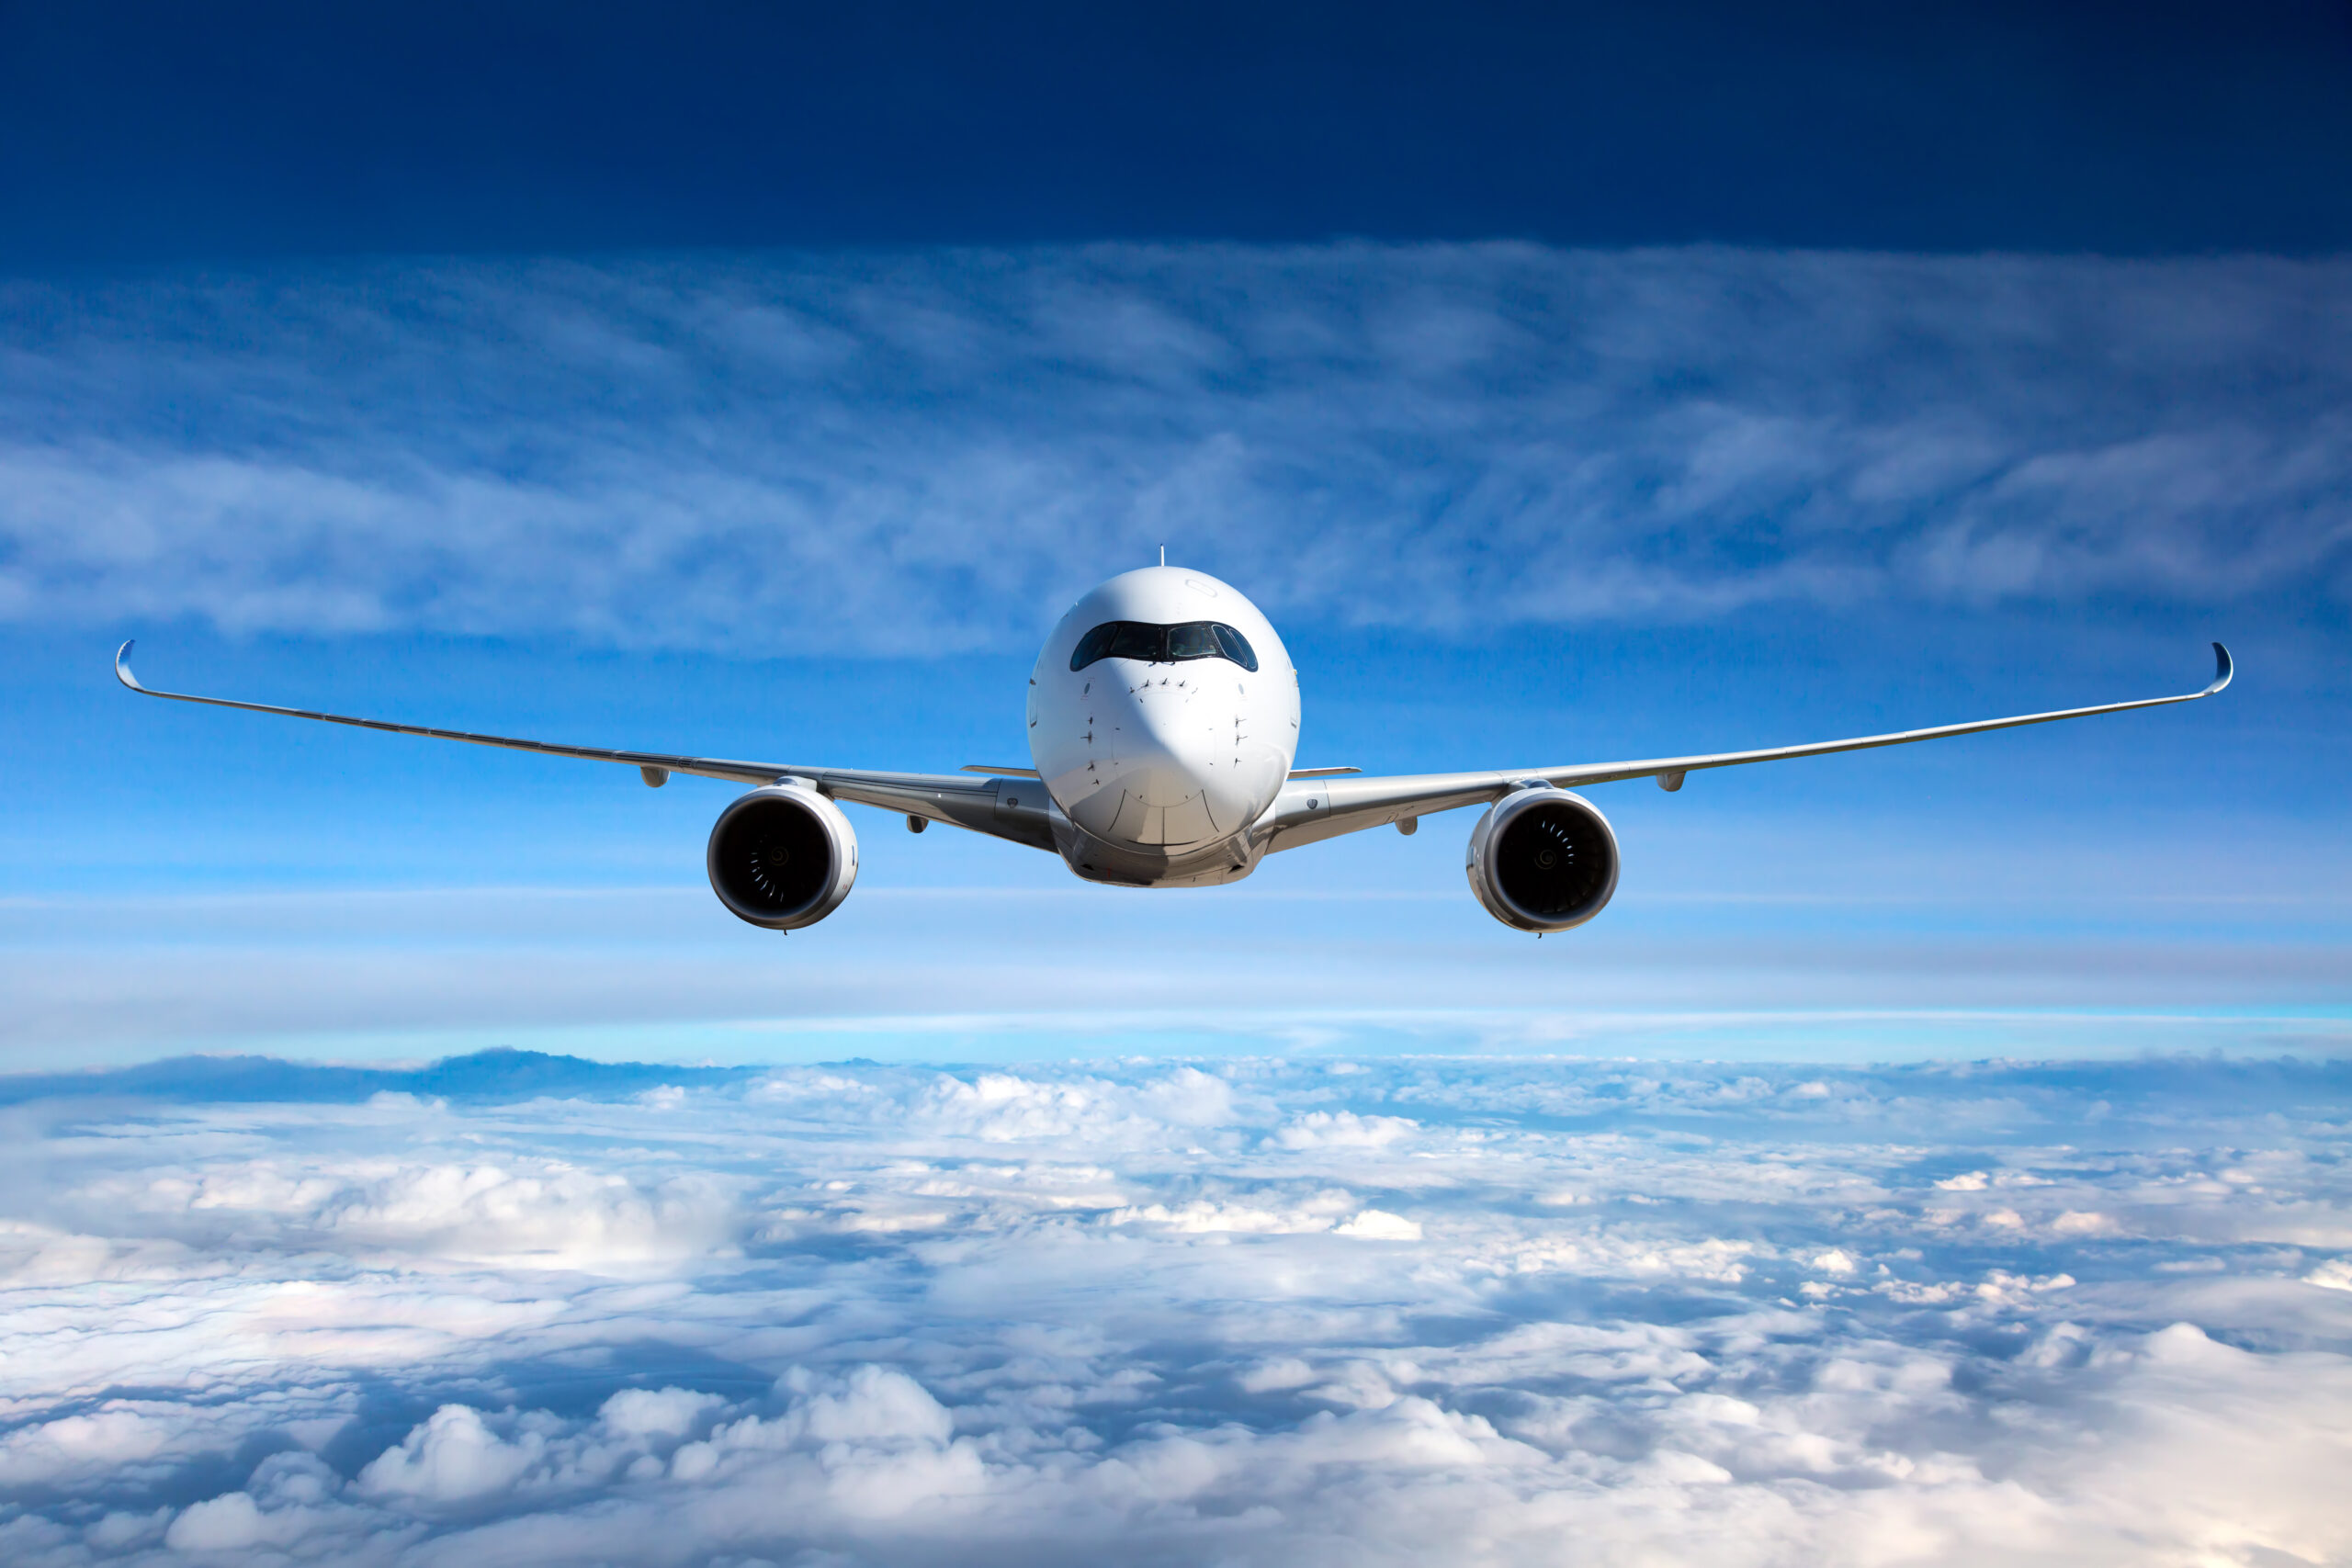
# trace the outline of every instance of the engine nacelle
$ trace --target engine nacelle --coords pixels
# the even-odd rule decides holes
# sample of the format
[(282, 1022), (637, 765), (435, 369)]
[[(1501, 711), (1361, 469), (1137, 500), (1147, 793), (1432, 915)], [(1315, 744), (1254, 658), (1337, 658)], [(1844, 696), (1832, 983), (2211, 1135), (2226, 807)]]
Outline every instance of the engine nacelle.
[(1491, 807), (1473, 829), (1467, 849), (1466, 873), (1474, 893), (1491, 914), (1510, 927), (1539, 933), (1569, 930), (1597, 916), (1613, 896), (1619, 874), (1619, 848), (1612, 829), (1596, 807), (1573, 792), (1544, 786), (1520, 789)]
[(736, 799), (722, 812), (710, 835), (707, 854), (709, 880), (719, 900), (741, 919), (763, 928), (787, 931), (811, 925), (831, 913), (850, 894), (857, 871), (857, 844), (851, 824), (833, 802), (804, 784), (792, 782), (758, 788)]

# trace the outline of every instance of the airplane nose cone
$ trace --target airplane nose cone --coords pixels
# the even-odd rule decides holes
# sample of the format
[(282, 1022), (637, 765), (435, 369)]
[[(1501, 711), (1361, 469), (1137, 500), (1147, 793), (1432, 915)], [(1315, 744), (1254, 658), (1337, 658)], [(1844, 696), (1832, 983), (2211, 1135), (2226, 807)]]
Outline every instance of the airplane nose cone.
[(1165, 666), (1145, 666), (1122, 691), (1098, 692), (1091, 743), (1099, 785), (1065, 807), (1074, 821), (1100, 838), (1133, 845), (1175, 849), (1227, 837), (1248, 825), (1255, 806), (1235, 743), (1238, 716), (1233, 701), (1219, 701), (1212, 682)]

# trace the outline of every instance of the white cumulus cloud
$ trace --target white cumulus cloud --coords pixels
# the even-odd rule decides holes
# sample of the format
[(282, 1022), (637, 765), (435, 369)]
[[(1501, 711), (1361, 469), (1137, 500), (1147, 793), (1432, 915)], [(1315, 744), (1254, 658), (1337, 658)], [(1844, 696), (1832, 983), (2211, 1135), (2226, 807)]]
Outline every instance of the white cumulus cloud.
[(0, 1280), (0, 1558), (33, 1568), (301, 1561), (395, 1565), (1084, 1563), (1554, 1563), (1566, 1540), (1593, 1562), (2326, 1562), (2352, 1552), (2339, 1483), (2352, 1454), (2352, 1291), (2346, 1290), (2345, 1076), (2339, 1067), (2205, 1062), (1838, 1069), (1467, 1059), (1318, 1065), (1237, 1058), (953, 1070), (855, 1065), (740, 1072), (650, 1102), (635, 1084), (600, 1099), (175, 1103), (167, 1082), (132, 1098), (29, 1099), (12, 1114), (41, 1176), (0, 1188), (23, 1265)]

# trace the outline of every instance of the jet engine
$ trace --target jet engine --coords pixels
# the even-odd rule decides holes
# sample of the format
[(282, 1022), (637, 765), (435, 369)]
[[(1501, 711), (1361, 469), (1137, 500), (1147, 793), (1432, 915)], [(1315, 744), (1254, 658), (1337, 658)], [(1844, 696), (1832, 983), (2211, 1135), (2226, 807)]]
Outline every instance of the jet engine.
[(1468, 845), (1465, 869), (1473, 891), (1487, 910), (1506, 925), (1538, 933), (1568, 930), (1600, 914), (1614, 893), (1619, 873), (1619, 846), (1608, 821), (1592, 804), (1574, 793), (1547, 786), (1530, 786), (1515, 791), (1489, 808), (1474, 829)]
[(708, 878), (719, 900), (741, 919), (763, 928), (785, 931), (811, 925), (831, 913), (850, 894), (857, 871), (857, 844), (851, 824), (833, 802), (804, 784), (790, 782), (755, 789), (733, 801), (719, 817), (710, 835), (707, 854)]

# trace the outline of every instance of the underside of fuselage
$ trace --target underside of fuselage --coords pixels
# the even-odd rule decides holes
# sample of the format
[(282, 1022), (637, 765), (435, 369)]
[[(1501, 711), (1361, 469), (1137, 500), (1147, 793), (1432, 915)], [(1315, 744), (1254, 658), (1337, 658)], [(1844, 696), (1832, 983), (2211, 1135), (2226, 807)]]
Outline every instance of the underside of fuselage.
[(1116, 886), (1152, 887), (1216, 886), (1242, 879), (1254, 870), (1263, 852), (1251, 845), (1249, 834), (1171, 852), (1102, 839), (1068, 823), (1066, 818), (1056, 832), (1056, 847), (1074, 873), (1084, 879)]

